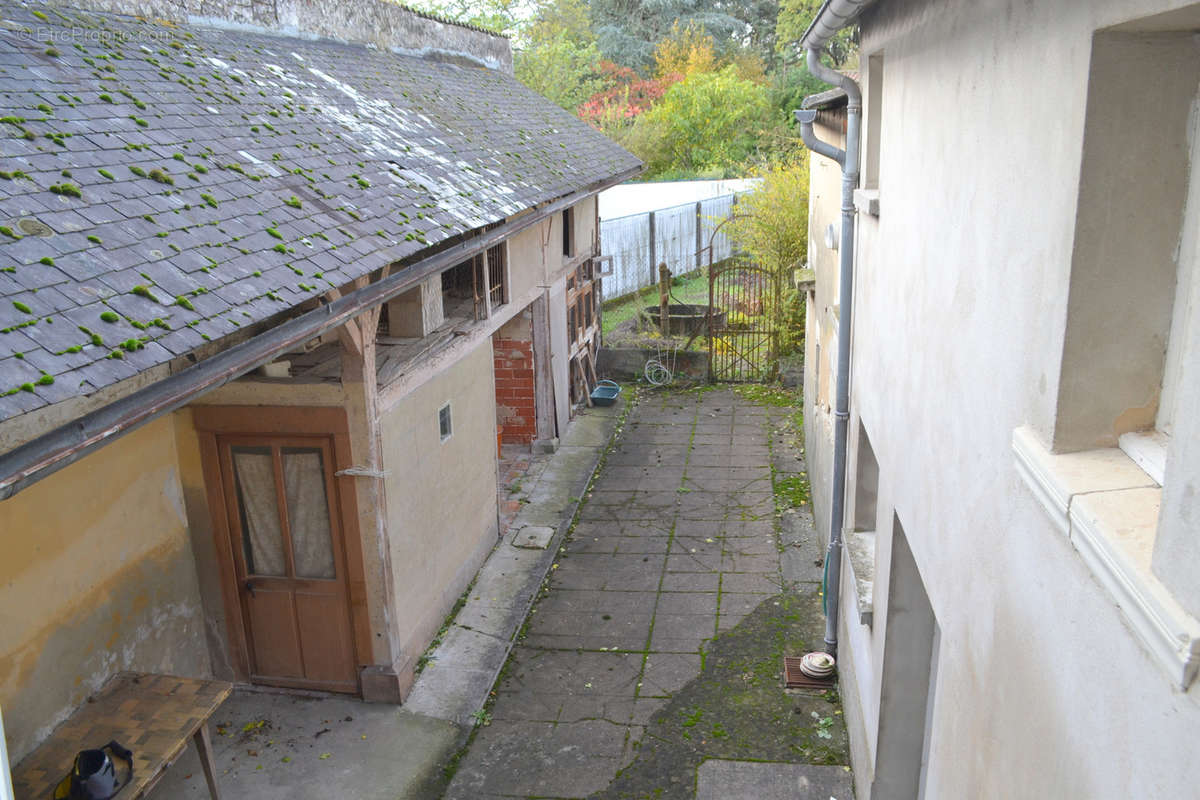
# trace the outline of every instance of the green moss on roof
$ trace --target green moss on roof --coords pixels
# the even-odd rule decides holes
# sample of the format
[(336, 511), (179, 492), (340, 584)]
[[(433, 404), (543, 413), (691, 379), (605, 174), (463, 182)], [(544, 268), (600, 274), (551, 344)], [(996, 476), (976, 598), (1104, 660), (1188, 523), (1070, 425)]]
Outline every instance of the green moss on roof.
[(64, 196), (68, 196), (76, 198), (82, 198), (82, 192), (78, 187), (70, 183), (50, 185), (49, 190), (53, 193)]

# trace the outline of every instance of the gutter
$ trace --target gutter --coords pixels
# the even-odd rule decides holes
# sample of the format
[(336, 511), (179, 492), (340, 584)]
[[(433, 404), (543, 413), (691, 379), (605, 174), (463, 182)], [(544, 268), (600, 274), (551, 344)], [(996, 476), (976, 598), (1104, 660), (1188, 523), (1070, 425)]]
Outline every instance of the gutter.
[(853, 194), (859, 181), (862, 102), (860, 86), (853, 79), (827, 67), (820, 60), (820, 50), (840, 29), (850, 24), (872, 0), (826, 0), (801, 40), (801, 46), (807, 50), (807, 65), (813, 75), (844, 90), (847, 98), (846, 149), (842, 150), (817, 138), (812, 127), (818, 110), (807, 107), (811, 98), (806, 98), (804, 110), (794, 112), (805, 144), (809, 149), (834, 160), (842, 167), (841, 222), (839, 257), (839, 312), (832, 499), (831, 504), (830, 533), (825, 563), (824, 597), (826, 616), (825, 642), (826, 652), (836, 657), (837, 645), (846, 485), (846, 471), (849, 410), (849, 378), (853, 307), (853, 273), (855, 242), (855, 213)]
[(0, 456), (0, 502), (121, 436), (186, 405), (195, 398), (233, 380), (314, 337), (342, 325), (364, 311), (396, 297), (425, 280), (558, 213), (589, 196), (638, 175), (641, 165), (587, 186), (499, 226), (414, 263), (396, 273), (285, 322), (253, 338), (31, 440)]
[(820, 50), (839, 30), (852, 24), (866, 7), (872, 4), (876, 0), (825, 0), (799, 42), (802, 49), (809, 50)]

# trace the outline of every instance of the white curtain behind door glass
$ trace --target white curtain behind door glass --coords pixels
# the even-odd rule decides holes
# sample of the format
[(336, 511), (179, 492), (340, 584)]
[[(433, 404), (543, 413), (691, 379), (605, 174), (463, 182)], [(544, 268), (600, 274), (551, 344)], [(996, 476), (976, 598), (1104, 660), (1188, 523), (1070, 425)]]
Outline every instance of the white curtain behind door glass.
[(331, 579), (336, 577), (323, 465), (320, 450), (305, 451), (284, 451), (282, 457), (288, 518), (291, 535), (296, 577)]
[(285, 574), (284, 557), (275, 482), (273, 458), (270, 453), (235, 449), (232, 454), (242, 507), (242, 515), (246, 529), (243, 533), (247, 544), (247, 569), (250, 574), (272, 576), (281, 576)]

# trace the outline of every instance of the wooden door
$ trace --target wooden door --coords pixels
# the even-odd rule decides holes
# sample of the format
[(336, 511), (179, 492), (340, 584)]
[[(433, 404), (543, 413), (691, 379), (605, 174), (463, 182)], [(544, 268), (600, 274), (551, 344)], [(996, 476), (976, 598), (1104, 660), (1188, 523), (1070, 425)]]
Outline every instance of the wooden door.
[(346, 558), (334, 476), (331, 437), (218, 435), (217, 439), (237, 590), (243, 616), (251, 680), (256, 683), (357, 693), (357, 667), (348, 601)]

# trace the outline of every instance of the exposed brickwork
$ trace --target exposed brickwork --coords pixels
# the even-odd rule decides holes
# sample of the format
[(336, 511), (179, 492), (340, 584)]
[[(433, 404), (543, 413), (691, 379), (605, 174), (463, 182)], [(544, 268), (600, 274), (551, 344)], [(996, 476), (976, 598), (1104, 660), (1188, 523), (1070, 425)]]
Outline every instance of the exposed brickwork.
[(504, 338), (493, 336), (493, 344), (498, 424), (503, 425), (502, 441), (506, 443), (525, 444), (532, 442), (536, 436), (536, 417), (532, 341)]

